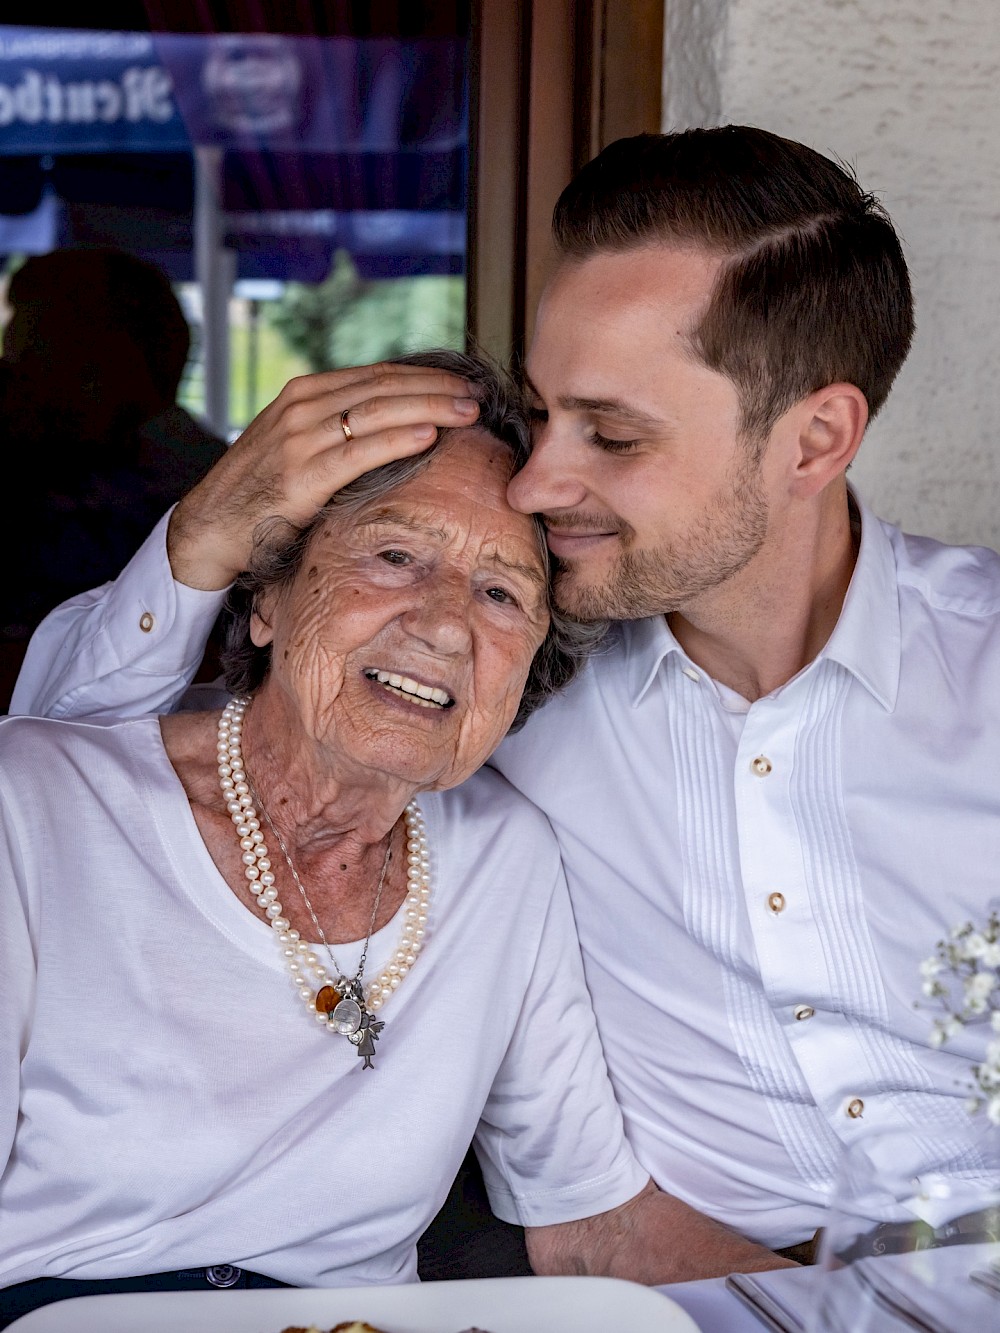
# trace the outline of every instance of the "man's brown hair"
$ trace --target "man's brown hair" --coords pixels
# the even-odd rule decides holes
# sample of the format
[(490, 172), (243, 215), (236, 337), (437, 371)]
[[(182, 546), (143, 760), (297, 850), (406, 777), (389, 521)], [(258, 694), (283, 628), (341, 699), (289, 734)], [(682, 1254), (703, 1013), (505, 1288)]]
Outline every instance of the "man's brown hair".
[(578, 173), (561, 195), (552, 218), (555, 242), (564, 259), (584, 259), (596, 253), (625, 251), (655, 243), (703, 248), (727, 257), (692, 343), (704, 363), (732, 380), (741, 394), (744, 433), (756, 439), (766, 436), (782, 413), (812, 392), (834, 382), (851, 382), (864, 393), (872, 416), (880, 409), (908, 352), (914, 329), (911, 287), (899, 240), (885, 211), (848, 171), (806, 146), (753, 127), (729, 126), (662, 135), (646, 134), (613, 142)]

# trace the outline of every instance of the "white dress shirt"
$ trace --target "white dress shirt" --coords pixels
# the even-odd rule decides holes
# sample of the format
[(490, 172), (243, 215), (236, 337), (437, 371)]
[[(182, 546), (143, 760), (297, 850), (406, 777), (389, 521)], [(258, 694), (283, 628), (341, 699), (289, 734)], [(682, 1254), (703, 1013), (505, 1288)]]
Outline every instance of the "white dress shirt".
[[(606, 1058), (632, 1145), (660, 1185), (750, 1236), (776, 1247), (802, 1241), (820, 1224), (841, 1145), (872, 1128), (897, 1125), (907, 1137), (915, 1171), (948, 1155), (965, 1121), (969, 1065), (983, 1055), (983, 1033), (970, 1032), (939, 1051), (928, 1045), (933, 1012), (921, 1007), (919, 963), (954, 923), (983, 918), (1000, 893), (1000, 555), (903, 535), (862, 508), (862, 540), (854, 577), (837, 628), (818, 659), (782, 688), (750, 705), (711, 680), (684, 653), (660, 617), (623, 625), (577, 680), (504, 744), (492, 762), (548, 814), (560, 844)], [(24, 710), (141, 707), (145, 697), (134, 626), (144, 600), (159, 600), (177, 646), (171, 669), (171, 636), (147, 650), (158, 690), (180, 692), (168, 679), (198, 629), (188, 593), (170, 591), (161, 534), (117, 584), (57, 613), (33, 645), (14, 703)], [(198, 609), (206, 633), (217, 605)]]
[(713, 681), (687, 658), (662, 618), (624, 624), (578, 682), (502, 746), (493, 762), (548, 814), (560, 843), (606, 1058), (634, 1148), (660, 1185), (749, 1235), (778, 1247), (805, 1239), (821, 1223), (841, 1145), (877, 1126), (897, 1126), (907, 1134), (915, 1171), (949, 1156), (969, 1115), (964, 1106), (970, 1064), (982, 1056), (983, 1032), (938, 1051), (928, 1043), (933, 1011), (914, 1007), (922, 986), (917, 964), (953, 924), (983, 917), (1000, 892), (1000, 556), (905, 536), (865, 511), (858, 563), (838, 625), (820, 657), (785, 686), (751, 705)]

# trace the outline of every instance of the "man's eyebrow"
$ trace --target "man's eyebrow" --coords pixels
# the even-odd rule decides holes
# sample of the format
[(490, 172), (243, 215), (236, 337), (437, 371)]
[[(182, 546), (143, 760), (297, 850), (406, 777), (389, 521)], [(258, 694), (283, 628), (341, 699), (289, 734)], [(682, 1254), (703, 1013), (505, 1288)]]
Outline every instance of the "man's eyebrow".
[[(647, 427), (663, 426), (660, 419), (645, 412), (618, 398), (593, 398), (565, 395), (559, 397), (557, 401), (559, 407), (567, 411), (586, 412), (616, 417), (624, 421)], [(534, 396), (542, 398), (526, 373), (522, 378), (525, 385)]]

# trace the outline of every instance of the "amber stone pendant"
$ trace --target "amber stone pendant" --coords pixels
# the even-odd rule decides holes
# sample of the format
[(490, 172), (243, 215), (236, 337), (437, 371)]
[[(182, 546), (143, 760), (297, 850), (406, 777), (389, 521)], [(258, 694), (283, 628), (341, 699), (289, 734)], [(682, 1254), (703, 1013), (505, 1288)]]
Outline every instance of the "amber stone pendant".
[(327, 984), (320, 989), (315, 998), (315, 1007), (318, 1012), (330, 1014), (341, 1001), (342, 996), (332, 985)]

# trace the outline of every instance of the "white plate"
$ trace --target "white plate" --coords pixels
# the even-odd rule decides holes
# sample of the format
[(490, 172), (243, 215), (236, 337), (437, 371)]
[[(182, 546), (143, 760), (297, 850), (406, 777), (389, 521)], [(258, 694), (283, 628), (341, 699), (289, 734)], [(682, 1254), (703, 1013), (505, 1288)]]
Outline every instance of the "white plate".
[(528, 1277), (438, 1282), (400, 1286), (329, 1289), (270, 1289), (206, 1292), (132, 1293), (71, 1298), (37, 1309), (9, 1325), (11, 1333), (195, 1333), (280, 1333), (287, 1325), (316, 1323), (324, 1331), (341, 1320), (364, 1320), (382, 1328), (385, 1333), (460, 1333), (474, 1325), (491, 1333), (605, 1333), (617, 1328), (633, 1333), (697, 1333), (697, 1326), (678, 1305), (654, 1290), (625, 1281), (593, 1277)]

